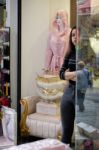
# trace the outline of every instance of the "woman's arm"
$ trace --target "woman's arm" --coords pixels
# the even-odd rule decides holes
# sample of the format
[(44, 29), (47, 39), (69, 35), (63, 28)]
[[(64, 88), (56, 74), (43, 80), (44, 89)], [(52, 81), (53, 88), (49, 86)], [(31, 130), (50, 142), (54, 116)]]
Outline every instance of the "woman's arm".
[(76, 81), (78, 79), (80, 75), (82, 70), (78, 70), (70, 72), (71, 71), (67, 70), (65, 72), (65, 79), (68, 80)]
[(71, 71), (67, 70), (66, 69), (64, 76), (65, 74), (65, 80), (71, 80), (75, 81), (76, 79), (76, 71), (69, 72)]
[(69, 57), (65, 56), (63, 64), (60, 70), (59, 76), (61, 77), (59, 78), (65, 80), (65, 71), (68, 70), (68, 62), (69, 58), (68, 60)]

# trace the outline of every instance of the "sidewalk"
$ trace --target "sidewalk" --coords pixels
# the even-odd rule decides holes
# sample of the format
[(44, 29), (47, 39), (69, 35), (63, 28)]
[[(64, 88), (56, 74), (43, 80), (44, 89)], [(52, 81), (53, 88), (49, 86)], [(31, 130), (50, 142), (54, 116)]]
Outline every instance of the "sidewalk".
[(78, 110), (78, 106), (76, 106), (76, 121), (77, 123), (82, 122), (86, 123), (93, 126), (94, 127), (98, 128), (99, 130), (99, 89), (95, 88), (91, 89), (88, 89), (86, 93), (86, 96), (84, 102), (85, 108), (84, 112), (79, 112)]
[[(88, 124), (90, 127), (90, 125), (99, 130), (99, 87), (96, 87), (95, 85), (95, 87), (87, 89), (87, 90), (84, 102), (85, 110), (82, 112), (77, 111), (79, 110), (77, 104), (76, 107), (76, 123), (80, 123), (80, 122)], [(92, 138), (91, 138), (85, 134), (84, 135), (82, 131), (81, 133), (78, 127), (76, 130), (76, 149), (74, 150), (83, 150), (84, 148), (83, 149), (84, 143), (83, 145), (84, 140), (92, 139), (94, 144), (94, 146), (93, 150), (99, 150), (99, 139), (95, 138), (92, 135)], [(91, 133), (90, 131), (89, 135)]]

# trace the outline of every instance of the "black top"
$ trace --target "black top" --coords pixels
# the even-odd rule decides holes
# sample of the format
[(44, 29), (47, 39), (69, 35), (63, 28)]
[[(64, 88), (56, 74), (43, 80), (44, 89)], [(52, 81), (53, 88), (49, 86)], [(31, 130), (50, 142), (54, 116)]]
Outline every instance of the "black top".
[[(67, 69), (69, 69), (71, 71), (75, 71), (76, 69), (76, 51), (74, 50), (75, 51), (71, 51), (71, 53), (67, 56), (65, 56), (63, 65), (62, 66), (60, 72), (60, 79), (66, 80), (65, 79), (65, 78), (64, 74)], [(75, 84), (75, 81), (70, 80), (68, 81), (72, 84)]]

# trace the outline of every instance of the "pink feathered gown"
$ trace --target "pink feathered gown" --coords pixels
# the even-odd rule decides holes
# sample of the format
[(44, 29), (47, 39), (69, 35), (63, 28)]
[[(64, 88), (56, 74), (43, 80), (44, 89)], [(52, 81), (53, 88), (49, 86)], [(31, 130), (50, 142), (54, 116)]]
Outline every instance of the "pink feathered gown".
[(70, 28), (66, 31), (65, 35), (61, 36), (58, 34), (56, 33), (58, 32), (52, 32), (49, 34), (47, 46), (46, 52), (45, 63), (45, 70), (49, 70), (52, 74), (58, 74), (59, 71), (62, 65), (65, 53), (66, 52), (68, 48), (69, 42)]

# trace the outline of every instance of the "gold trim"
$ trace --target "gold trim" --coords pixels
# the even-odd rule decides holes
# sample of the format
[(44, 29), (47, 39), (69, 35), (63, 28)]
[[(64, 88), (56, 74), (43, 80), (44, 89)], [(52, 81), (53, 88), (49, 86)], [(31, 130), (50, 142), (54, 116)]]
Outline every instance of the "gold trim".
[(28, 130), (29, 130), (26, 125), (26, 120), (28, 113), (28, 104), (26, 100), (22, 99), (21, 98), (20, 103), (23, 107), (24, 109), (24, 110), (21, 117), (20, 126), (21, 134), (22, 136), (26, 136), (30, 133), (29, 132)]
[(49, 77), (45, 76), (40, 76), (38, 75), (36, 79), (38, 81), (39, 81), (47, 83), (51, 83), (60, 81), (62, 80), (58, 77), (60, 76), (50, 76), (49, 74)]
[(0, 112), (0, 120), (2, 120), (3, 116), (3, 112), (1, 110)]
[(63, 92), (63, 90), (61, 89), (49, 89), (43, 88), (39, 88), (39, 89), (42, 93), (43, 94), (49, 96), (53, 96), (61, 92)]
[(59, 131), (57, 135), (57, 139), (61, 141), (62, 135), (61, 131)]

